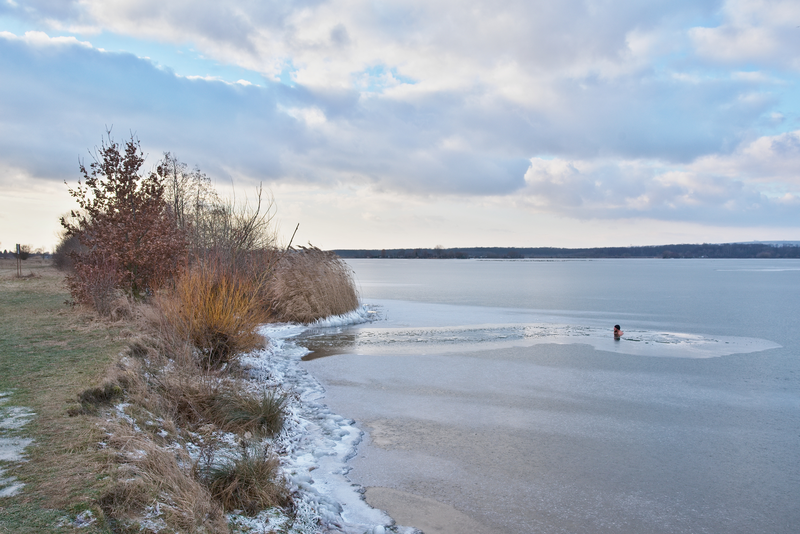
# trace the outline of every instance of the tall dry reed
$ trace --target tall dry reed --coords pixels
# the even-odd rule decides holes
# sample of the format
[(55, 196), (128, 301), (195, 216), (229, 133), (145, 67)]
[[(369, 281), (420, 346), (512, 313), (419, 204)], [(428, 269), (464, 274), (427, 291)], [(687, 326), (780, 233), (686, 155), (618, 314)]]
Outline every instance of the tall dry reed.
[(162, 296), (159, 303), (171, 325), (198, 350), (203, 366), (208, 369), (217, 369), (233, 361), (239, 353), (254, 349), (262, 343), (262, 339), (256, 332), (256, 327), (268, 321), (267, 313), (259, 299), (260, 290), (263, 283), (259, 278), (245, 275), (225, 262), (210, 258), (199, 262), (178, 280), (171, 294)]
[(270, 281), (264, 288), (264, 300), (269, 303), (274, 320), (308, 323), (327, 316), (343, 314), (356, 309), (358, 305), (358, 297), (350, 268), (334, 253), (321, 250), (315, 247), (301, 247), (296, 250), (291, 250), (276, 262)]

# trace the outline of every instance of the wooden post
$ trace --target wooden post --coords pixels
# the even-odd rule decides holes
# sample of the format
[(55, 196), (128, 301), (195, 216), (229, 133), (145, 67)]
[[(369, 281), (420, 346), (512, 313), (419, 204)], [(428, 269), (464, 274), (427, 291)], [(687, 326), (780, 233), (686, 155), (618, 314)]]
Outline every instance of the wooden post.
[(20, 255), (21, 249), (20, 244), (16, 244), (16, 256), (17, 274), (17, 278), (21, 278), (22, 274), (20, 273), (22, 272), (21, 267), (21, 259)]

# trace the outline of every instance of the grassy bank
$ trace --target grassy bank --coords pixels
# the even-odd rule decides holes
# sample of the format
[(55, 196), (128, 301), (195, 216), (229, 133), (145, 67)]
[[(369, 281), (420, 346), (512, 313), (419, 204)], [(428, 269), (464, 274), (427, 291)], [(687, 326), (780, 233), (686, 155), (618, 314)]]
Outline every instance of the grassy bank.
[[(128, 334), (124, 326), (98, 322), (93, 315), (65, 306), (69, 294), (63, 283), (63, 275), (36, 258), (23, 262), (23, 279), (16, 278), (15, 260), (0, 260), (0, 392), (12, 392), (8, 405), (26, 406), (37, 414), (21, 431), (36, 441), (28, 450), (28, 460), (8, 472), (26, 485), (17, 496), (0, 499), (0, 533), (71, 532), (73, 526), (56, 526), (65, 517), (72, 519), (80, 512), (93, 506), (109, 481), (98, 475), (108, 463), (107, 454), (98, 449), (99, 431), (94, 422), (86, 418), (67, 416), (68, 409), (76, 405), (77, 393), (94, 384), (123, 348)], [(83, 532), (103, 532), (95, 525), (79, 529)]]
[(279, 386), (270, 388), (252, 380), (238, 362), (239, 355), (264, 344), (254, 329), (265, 321), (311, 321), (328, 315), (350, 311), (358, 302), (348, 269), (334, 256), (312, 248), (281, 255), (278, 265), (253, 278), (242, 271), (209, 268), (198, 262), (170, 288), (138, 304), (119, 296), (123, 313), (102, 319), (95, 311), (71, 305), (63, 274), (37, 260), (26, 262), (22, 278), (17, 278), (13, 259), (0, 265), (0, 391), (9, 406), (22, 406), (36, 414), (22, 430), (4, 430), (5, 434), (35, 440), (27, 450), (27, 460), (3, 468), (25, 486), (20, 494), (0, 498), (0, 532), (179, 532), (228, 533), (230, 517), (251, 516), (270, 509), (279, 527), (264, 532), (295, 532), (296, 508), (272, 441), (283, 428), (288, 393)]

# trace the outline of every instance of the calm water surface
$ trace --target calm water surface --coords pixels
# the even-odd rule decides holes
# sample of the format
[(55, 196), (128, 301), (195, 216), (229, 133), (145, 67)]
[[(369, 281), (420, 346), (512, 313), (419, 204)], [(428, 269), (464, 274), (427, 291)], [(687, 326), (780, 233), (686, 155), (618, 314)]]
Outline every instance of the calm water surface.
[[(305, 366), (325, 384), (328, 404), (338, 413), (356, 419), (368, 435), (352, 465), (351, 479), (363, 485), (391, 488), (448, 504), (470, 516), (483, 531), (492, 533), (701, 532), (715, 533), (798, 532), (800, 509), (800, 262), (791, 260), (616, 260), (568, 261), (351, 260), (364, 302), (374, 306), (382, 320), (356, 327), (310, 331), (300, 342), (313, 350)], [(614, 342), (610, 328), (620, 323), (627, 335)]]

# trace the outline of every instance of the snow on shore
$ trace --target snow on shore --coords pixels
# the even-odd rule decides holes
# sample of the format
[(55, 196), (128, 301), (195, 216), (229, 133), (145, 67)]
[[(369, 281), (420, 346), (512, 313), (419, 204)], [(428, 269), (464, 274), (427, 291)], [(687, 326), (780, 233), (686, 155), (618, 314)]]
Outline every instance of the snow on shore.
[[(328, 318), (307, 326), (292, 324), (264, 325), (259, 332), (270, 340), (264, 349), (250, 353), (240, 359), (241, 364), (250, 371), (251, 377), (261, 386), (278, 387), (290, 394), (284, 431), (273, 441), (273, 446), (280, 455), (283, 471), (295, 496), (297, 515), (293, 528), (298, 532), (339, 532), (347, 534), (381, 534), (387, 532), (410, 534), (418, 531), (412, 528), (397, 526), (388, 515), (367, 505), (363, 497), (363, 489), (351, 483), (347, 476), (349, 469), (346, 462), (354, 456), (363, 434), (354, 421), (332, 413), (323, 402), (324, 389), (318, 381), (299, 365), (300, 359), (310, 351), (293, 343), (293, 338), (309, 327), (319, 328), (344, 326), (374, 320), (376, 313), (364, 306), (347, 314)], [(270, 520), (268, 511), (253, 519), (238, 517), (233, 520), (243, 528), (257, 528)]]
[(24, 452), (25, 448), (33, 443), (32, 439), (19, 436), (15, 433), (31, 420), (35, 414), (24, 407), (13, 406), (7, 407), (3, 406), (9, 400), (10, 394), (0, 392), (0, 497), (9, 497), (18, 494), (24, 485), (14, 477), (5, 475), (4, 465), (17, 463), (25, 459)]

